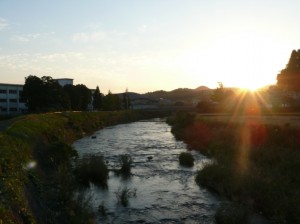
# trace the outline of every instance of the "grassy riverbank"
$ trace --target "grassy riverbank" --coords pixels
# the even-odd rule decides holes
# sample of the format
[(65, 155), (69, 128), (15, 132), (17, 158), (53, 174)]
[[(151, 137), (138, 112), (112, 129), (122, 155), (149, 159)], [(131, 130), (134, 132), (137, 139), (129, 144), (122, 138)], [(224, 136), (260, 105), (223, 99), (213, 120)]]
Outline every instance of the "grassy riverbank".
[(127, 111), (120, 112), (105, 112), (57, 113), (41, 114), (21, 116), (6, 122), (7, 127), (4, 131), (0, 132), (0, 223), (86, 223), (93, 222), (93, 217), (84, 200), (75, 194), (76, 182), (75, 184), (72, 169), (72, 162), (76, 157), (76, 151), (69, 145), (75, 140), (86, 134), (91, 133), (106, 126), (135, 121), (139, 119), (159, 116), (154, 113), (149, 113), (145, 114)]
[[(207, 166), (197, 174), (196, 179), (197, 183), (213, 190), (234, 203), (236, 207), (246, 211), (253, 211), (261, 213), (273, 223), (300, 223), (300, 162), (300, 129), (286, 124), (279, 125), (265, 124), (249, 119), (239, 123), (215, 121), (211, 119), (200, 118), (194, 115), (182, 113), (169, 120), (173, 127), (172, 130), (176, 137), (185, 141), (191, 149), (195, 149), (213, 158), (213, 163)], [(242, 214), (237, 219), (247, 219), (247, 212), (240, 212), (239, 209), (231, 209), (231, 212)], [(237, 214), (226, 214), (233, 217)], [(241, 220), (231, 223), (241, 223)], [(228, 223), (224, 220), (219, 223)]]

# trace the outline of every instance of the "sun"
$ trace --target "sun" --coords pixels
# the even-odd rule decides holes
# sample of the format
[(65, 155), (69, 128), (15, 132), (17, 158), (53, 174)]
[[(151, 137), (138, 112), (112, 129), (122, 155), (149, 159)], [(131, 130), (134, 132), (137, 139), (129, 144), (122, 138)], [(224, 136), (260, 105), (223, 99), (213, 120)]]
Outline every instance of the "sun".
[(167, 65), (174, 71), (176, 71), (176, 75), (182, 77), (182, 80), (190, 80), (190, 82), (203, 84), (212, 88), (216, 86), (218, 82), (222, 82), (225, 87), (240, 88), (255, 91), (266, 86), (275, 84), (278, 72), (282, 66), (278, 57), (277, 41), (273, 41), (270, 36), (254, 32), (242, 32), (238, 33), (233, 33), (216, 39), (212, 44), (204, 46), (200, 45), (193, 48), (186, 49), (176, 52), (175, 56), (169, 58)]
[(253, 82), (244, 83), (239, 86), (237, 86), (243, 90), (254, 92), (258, 90), (258, 89), (262, 87), (261, 85), (256, 82), (253, 81)]

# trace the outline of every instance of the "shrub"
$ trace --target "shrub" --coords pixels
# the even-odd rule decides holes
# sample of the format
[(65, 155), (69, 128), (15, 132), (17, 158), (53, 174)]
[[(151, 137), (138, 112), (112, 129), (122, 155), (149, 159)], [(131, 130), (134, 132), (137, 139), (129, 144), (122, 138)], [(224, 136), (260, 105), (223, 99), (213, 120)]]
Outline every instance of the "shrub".
[(95, 155), (87, 155), (89, 156), (84, 156), (78, 163), (75, 169), (75, 175), (78, 182), (84, 186), (88, 187), (90, 184), (90, 182), (100, 187), (107, 187), (107, 182), (109, 170), (108, 170), (107, 166), (104, 161), (103, 156)]
[(215, 218), (217, 224), (234, 224), (247, 223), (248, 214), (247, 210), (243, 207), (237, 204), (231, 203), (223, 203), (219, 208), (216, 213)]
[(46, 147), (41, 151), (39, 153), (40, 160), (45, 169), (52, 170), (52, 171), (58, 169), (58, 167), (66, 165), (67, 166), (69, 165), (70, 159), (77, 157), (77, 151), (75, 150), (69, 145), (65, 143), (60, 141), (57, 141), (52, 143), (47, 147)]
[(124, 154), (126, 155), (122, 155), (119, 157), (119, 161), (121, 166), (119, 173), (120, 172), (121, 174), (128, 175), (131, 173), (131, 166), (133, 162), (133, 161), (130, 155)]
[(98, 211), (102, 216), (106, 216), (108, 211), (108, 210), (104, 204), (103, 201), (98, 207)]
[(182, 152), (179, 156), (179, 159), (180, 165), (188, 167), (192, 167), (194, 164), (194, 159), (192, 155), (190, 153), (186, 152)]
[(64, 223), (80, 224), (83, 223), (91, 224), (96, 223), (96, 216), (93, 210), (91, 202), (91, 198), (86, 196), (83, 192), (79, 192), (79, 194), (74, 195), (72, 199), (69, 203), (65, 212), (69, 214), (67, 219)]
[(127, 207), (129, 202), (129, 198), (136, 197), (136, 189), (130, 190), (130, 189), (126, 187), (122, 189), (120, 189), (116, 192), (115, 192), (117, 199), (118, 203), (122, 204), (125, 207)]

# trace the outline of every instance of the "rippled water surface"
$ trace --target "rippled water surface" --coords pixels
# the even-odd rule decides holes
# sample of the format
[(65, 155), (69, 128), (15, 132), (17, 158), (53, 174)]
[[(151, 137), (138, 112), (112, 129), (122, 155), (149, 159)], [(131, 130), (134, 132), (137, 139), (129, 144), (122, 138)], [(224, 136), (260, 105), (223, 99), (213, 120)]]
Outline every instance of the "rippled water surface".
[[(120, 155), (125, 154), (129, 154), (133, 159), (132, 176), (125, 178), (118, 176), (112, 171), (109, 174), (108, 189), (106, 190), (92, 186), (89, 191), (89, 197), (96, 212), (98, 207), (103, 204), (107, 209), (107, 215), (103, 216), (99, 211), (97, 216), (98, 223), (214, 223), (213, 217), (218, 205), (218, 200), (211, 193), (206, 190), (201, 188), (195, 183), (194, 178), (197, 170), (201, 169), (205, 163), (210, 162), (207, 158), (196, 152), (192, 151), (195, 160), (195, 164), (193, 168), (184, 168), (179, 165), (178, 157), (180, 153), (186, 151), (186, 145), (182, 142), (175, 139), (170, 131), (170, 127), (162, 120), (155, 119), (114, 126), (103, 129), (93, 134), (94, 138), (88, 136), (75, 142), (74, 145), (80, 155), (89, 154), (102, 154), (108, 163), (109, 169), (117, 169), (119, 165), (118, 160)], [(120, 205), (117, 200), (116, 192), (125, 187), (132, 190), (136, 188), (136, 197), (129, 198), (129, 203), (127, 207)]]

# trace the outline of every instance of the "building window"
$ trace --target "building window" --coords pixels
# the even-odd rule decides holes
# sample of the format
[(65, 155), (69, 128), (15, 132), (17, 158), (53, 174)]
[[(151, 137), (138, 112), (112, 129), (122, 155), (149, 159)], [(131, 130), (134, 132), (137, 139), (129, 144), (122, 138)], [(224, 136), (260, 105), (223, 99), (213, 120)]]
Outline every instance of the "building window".
[(1, 111), (3, 112), (7, 112), (7, 108), (3, 108), (2, 106)]
[(6, 94), (7, 92), (8, 91), (4, 89), (0, 89), (0, 94)]
[(1, 99), (0, 97), (0, 103), (6, 103), (7, 101), (7, 99)]
[(16, 94), (17, 92), (17, 90), (9, 90), (9, 94)]
[(17, 103), (17, 99), (9, 99), (9, 102), (13, 103)]

